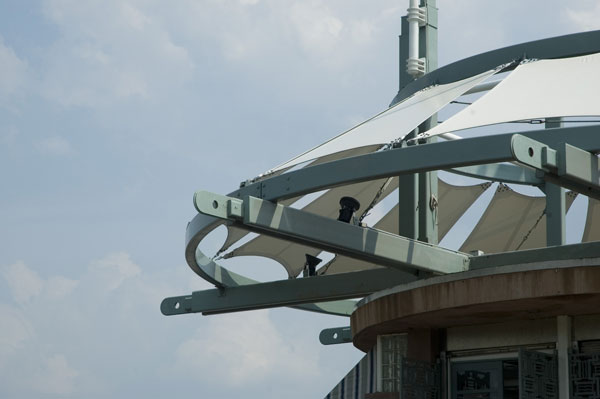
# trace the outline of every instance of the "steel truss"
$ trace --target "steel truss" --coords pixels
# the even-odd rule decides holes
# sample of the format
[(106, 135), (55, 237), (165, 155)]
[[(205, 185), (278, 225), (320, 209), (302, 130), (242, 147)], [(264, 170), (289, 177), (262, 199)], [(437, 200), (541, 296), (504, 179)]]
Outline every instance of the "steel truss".
[[(549, 202), (556, 201), (555, 187), (564, 187), (600, 200), (597, 153), (600, 152), (600, 126), (558, 127), (543, 131), (528, 131), (453, 141), (415, 145), (387, 150), (321, 164), (278, 175), (262, 177), (225, 196), (199, 191), (194, 195), (194, 203), (199, 213), (187, 226), (185, 258), (191, 269), (201, 277), (214, 284), (216, 288), (164, 299), (161, 305), (162, 314), (169, 315), (199, 312), (209, 314), (283, 306), (324, 313), (349, 316), (357, 303), (347, 299), (362, 297), (371, 293), (433, 275), (452, 273), (507, 264), (522, 264), (556, 256), (557, 252), (571, 256), (600, 257), (600, 246), (582, 244), (563, 253), (556, 247), (514, 253), (473, 256), (391, 233), (341, 222), (280, 205), (278, 201), (338, 186), (387, 177), (408, 176), (419, 173), (442, 170), (488, 180), (537, 186), (546, 191)], [(385, 268), (327, 276), (320, 276), (261, 283), (227, 270), (201, 252), (197, 246), (207, 234), (222, 223), (308, 245), (381, 265)], [(430, 85), (450, 83), (503, 64), (511, 64), (524, 58), (546, 59), (576, 56), (600, 52), (600, 30), (531, 42), (500, 49), (465, 59), (433, 71), (403, 87), (393, 101), (395, 103)], [(350, 334), (347, 326), (323, 331), (321, 341), (326, 344), (348, 342)], [(564, 226), (564, 211), (557, 222), (552, 225)]]

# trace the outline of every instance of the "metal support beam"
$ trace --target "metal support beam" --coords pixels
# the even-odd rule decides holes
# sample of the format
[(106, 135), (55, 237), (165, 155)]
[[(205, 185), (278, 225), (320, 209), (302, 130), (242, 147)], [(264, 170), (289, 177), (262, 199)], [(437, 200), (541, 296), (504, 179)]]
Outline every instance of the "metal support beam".
[(566, 206), (565, 189), (558, 185), (548, 182), (547, 182), (544, 187), (546, 198), (546, 207), (545, 211), (546, 215), (546, 245), (549, 246), (564, 245), (566, 242), (566, 224), (565, 220), (566, 212)]
[(357, 226), (253, 197), (247, 197), (243, 200), (211, 193), (198, 191), (194, 199), (196, 207), (200, 213), (234, 222), (236, 226), (263, 234), (285, 239), (331, 252), (409, 272), (420, 271), (443, 274), (468, 270), (469, 259), (468, 255), (410, 239), (379, 230)]
[[(438, 244), (437, 204), (438, 192), (437, 182), (438, 184), (437, 171), (433, 170), (419, 173), (418, 216), (418, 240), (433, 244)], [(436, 6), (436, 0), (422, 0), (421, 5), (426, 8), (427, 20), (427, 24), (420, 29), (420, 57), (424, 57), (426, 61), (426, 73), (429, 73), (437, 69), (438, 63), (438, 33), (437, 29), (438, 21), (438, 10)], [(422, 132), (428, 131), (437, 125), (437, 114), (434, 114), (419, 126), (419, 131)], [(434, 143), (438, 138), (426, 139), (424, 143)]]
[(390, 269), (376, 269), (372, 270), (306, 278), (284, 280), (193, 292), (191, 295), (177, 296), (164, 299), (161, 305), (161, 312), (165, 315), (174, 315), (192, 313), (214, 314), (286, 306), (295, 306), (303, 304), (362, 297), (381, 290), (416, 280), (416, 276)]
[[(530, 138), (554, 149), (562, 142), (586, 151), (595, 152), (600, 151), (599, 126), (583, 126), (557, 129), (550, 131), (532, 131), (515, 134), (505, 134), (411, 146), (372, 153), (321, 164), (274, 176), (246, 186), (230, 194), (239, 198), (250, 195), (269, 200), (280, 200), (328, 188), (380, 178), (436, 170), (516, 160), (511, 148), (513, 138), (520, 136)], [(564, 176), (577, 172), (570, 166), (564, 172)], [(581, 186), (577, 189), (573, 186), (576, 191), (585, 190)]]
[(546, 263), (556, 262), (557, 265), (564, 264), (564, 262), (573, 259), (590, 259), (589, 265), (598, 265), (598, 258), (600, 258), (600, 242), (588, 242), (575, 244), (518, 251), (490, 254), (485, 254), (477, 256), (472, 256), (470, 264), (470, 270), (495, 267), (510, 265), (515, 265), (531, 263)]
[[(398, 176), (398, 186), (403, 188), (398, 192), (399, 228), (398, 234), (407, 238), (418, 239), (418, 206), (419, 184), (418, 173)], [(399, 85), (401, 89), (412, 81), (413, 77), (407, 73), (407, 67), (409, 40), (409, 36), (408, 21), (406, 15), (402, 19), (401, 35), (399, 39), (399, 52), (400, 56), (399, 63)], [(413, 138), (419, 133), (417, 128), (406, 137)], [(411, 146), (417, 143), (410, 143)]]
[(543, 143), (523, 136), (518, 136), (513, 143), (515, 161), (539, 170), (544, 180), (600, 200), (600, 186), (598, 164), (598, 157), (594, 154), (566, 143), (561, 143), (554, 148), (550, 147)]
[[(437, 220), (437, 208), (432, 206), (437, 198), (437, 171), (431, 171), (399, 176), (399, 199), (399, 234), (403, 236), (434, 244), (438, 243)], [(426, 24), (419, 28), (419, 58), (425, 59), (425, 74), (437, 69), (437, 13), (436, 0), (422, 0), (420, 4), (426, 11)], [(414, 79), (406, 71), (408, 55), (408, 30), (406, 16), (402, 20), (402, 35), (400, 39), (400, 68), (399, 79), (401, 88)], [(426, 131), (434, 127), (437, 123), (437, 115), (433, 115), (406, 138), (415, 137), (419, 131)]]
[(319, 336), (320, 343), (324, 345), (329, 345), (347, 343), (351, 343), (352, 341), (351, 326), (347, 326), (345, 327), (330, 328), (322, 330)]
[[(544, 185), (544, 190), (546, 197), (546, 246), (564, 245), (566, 242), (566, 208), (565, 189), (547, 181)], [(545, 124), (545, 128), (550, 129), (563, 127), (561, 118), (547, 118)]]

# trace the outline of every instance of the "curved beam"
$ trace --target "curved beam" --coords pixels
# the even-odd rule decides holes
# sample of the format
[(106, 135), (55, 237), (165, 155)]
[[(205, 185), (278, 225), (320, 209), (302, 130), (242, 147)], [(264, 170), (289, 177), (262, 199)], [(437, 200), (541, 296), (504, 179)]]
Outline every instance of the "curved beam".
[(511, 133), (411, 146), (357, 156), (304, 168), (277, 176), (271, 177), (244, 187), (230, 194), (230, 197), (242, 198), (247, 195), (271, 201), (276, 201), (325, 189), (374, 179), (435, 170), (444, 170), (458, 167), (511, 161), (515, 159), (511, 149), (513, 137), (522, 136), (552, 147), (564, 142), (590, 152), (600, 152), (600, 141), (598, 137), (600, 125), (558, 128), (538, 131), (527, 131), (516, 133)]
[(479, 74), (485, 71), (496, 68), (500, 65), (524, 59), (544, 59), (561, 58), (577, 56), (600, 52), (600, 31), (590, 31), (523, 43), (494, 50), (466, 58), (437, 69), (410, 83), (400, 90), (393, 100), (390, 106), (429, 86), (449, 83)]
[[(246, 277), (233, 272), (221, 266), (206, 256), (197, 246), (207, 234), (224, 222), (220, 219), (202, 214), (197, 214), (188, 225), (186, 231), (186, 241), (185, 254), (186, 260), (190, 268), (197, 274), (204, 279), (214, 284), (218, 288), (225, 289), (229, 287), (234, 287), (254, 285), (260, 282)], [(343, 316), (349, 316), (354, 308), (355, 301), (349, 300), (339, 300), (330, 302), (301, 304), (292, 307), (299, 309), (321, 313)], [(161, 309), (165, 306), (169, 305), (161, 305)]]

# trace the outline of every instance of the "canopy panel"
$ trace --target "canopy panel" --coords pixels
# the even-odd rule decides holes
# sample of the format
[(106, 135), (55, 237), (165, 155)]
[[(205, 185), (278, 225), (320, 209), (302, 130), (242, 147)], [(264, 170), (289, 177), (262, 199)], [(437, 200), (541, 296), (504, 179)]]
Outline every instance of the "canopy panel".
[[(305, 254), (317, 255), (321, 250), (264, 235), (260, 235), (230, 252), (223, 257), (230, 258), (236, 256), (264, 256), (275, 260), (285, 267), (290, 277), (295, 277), (302, 271), (305, 261)], [(303, 208), (304, 211), (335, 219), (337, 218), (340, 206), (338, 201), (345, 196), (350, 196), (358, 200), (361, 205), (360, 214), (373, 201), (378, 191), (382, 190), (379, 200), (383, 199), (398, 186), (398, 178), (392, 178), (388, 183), (386, 178), (360, 183), (338, 187), (330, 190)]]
[(588, 197), (588, 206), (586, 223), (583, 236), (581, 242), (600, 241), (600, 201)]
[(448, 84), (432, 86), (419, 92), (343, 133), (308, 151), (274, 168), (271, 172), (280, 170), (318, 158), (354, 148), (376, 145), (381, 146), (402, 138), (412, 131), (423, 122), (442, 108), (496, 72), (494, 69), (475, 76)]
[[(280, 239), (261, 235), (225, 255), (224, 259), (239, 256), (263, 256), (274, 260), (282, 264), (286, 269), (291, 277), (295, 277), (302, 271), (305, 261), (305, 254), (316, 256), (321, 250)], [(397, 186), (397, 178), (393, 178), (386, 187), (386, 178), (369, 182), (355, 184), (332, 189), (302, 209), (303, 210), (332, 218), (337, 218), (339, 207), (339, 199), (343, 196), (349, 195), (359, 200), (362, 206), (358, 213), (364, 212), (368, 203), (372, 201), (378, 191), (383, 188), (379, 201), (391, 193)], [(490, 183), (479, 184), (472, 186), (454, 186), (439, 180), (438, 192), (439, 212), (439, 233), (441, 239), (454, 224), (481, 194), (489, 187)], [(323, 268), (321, 273), (331, 274), (335, 273), (367, 269), (378, 266), (350, 258), (339, 256)], [(398, 204), (386, 214), (374, 227), (378, 229), (393, 232), (398, 232)]]
[[(536, 197), (524, 195), (516, 192), (506, 185), (500, 183), (492, 200), (481, 218), (469, 236), (461, 247), (459, 251), (468, 252), (478, 250), (488, 253), (494, 253), (546, 247), (546, 218), (545, 213), (546, 201), (545, 197)], [(566, 195), (566, 209), (569, 209), (577, 194), (569, 191)]]
[(424, 133), (425, 137), (477, 127), (508, 122), (541, 118), (579, 116), (600, 116), (600, 102), (595, 101), (600, 88), (600, 53), (584, 56), (559, 59), (532, 61), (520, 65), (493, 89), (469, 106), (442, 123)]
[[(322, 163), (329, 162), (346, 157), (349, 157), (361, 155), (376, 151), (380, 147), (378, 144), (374, 146), (370, 146), (351, 149), (335, 154), (331, 154), (317, 159), (305, 166), (305, 167), (317, 165)], [(247, 230), (229, 226), (227, 226), (227, 238), (217, 254), (223, 253), (234, 244), (243, 238), (248, 234)], [(303, 196), (295, 197), (281, 201), (280, 203), (287, 206), (292, 204), (302, 198)], [(274, 173), (275, 175), (285, 170), (285, 168)]]
[[(486, 183), (470, 186), (453, 186), (438, 178), (438, 237), (440, 241), (473, 203), (490, 187), (491, 183)], [(381, 266), (345, 256), (337, 256), (326, 265), (321, 268), (319, 274), (333, 274), (377, 268)], [(398, 204), (379, 221), (373, 227), (393, 233), (399, 232), (399, 213)]]

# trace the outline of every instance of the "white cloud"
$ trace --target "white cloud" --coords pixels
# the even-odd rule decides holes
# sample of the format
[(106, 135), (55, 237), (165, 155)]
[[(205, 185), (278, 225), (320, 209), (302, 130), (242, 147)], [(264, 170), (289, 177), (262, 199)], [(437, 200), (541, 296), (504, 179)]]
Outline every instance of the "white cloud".
[(55, 136), (39, 140), (34, 143), (37, 150), (45, 154), (61, 156), (70, 154), (74, 152), (73, 148), (68, 140), (64, 138), (59, 136)]
[(26, 83), (28, 74), (28, 68), (27, 63), (19, 58), (15, 53), (13, 49), (5, 44), (2, 36), (0, 36), (0, 103), (8, 100), (14, 95), (18, 94), (23, 88)]
[(7, 365), (9, 356), (23, 347), (24, 343), (34, 335), (33, 330), (31, 325), (21, 313), (20, 311), (11, 306), (0, 303), (0, 320), (2, 320), (2, 329), (0, 335), (0, 369)]
[(31, 269), (21, 260), (16, 263), (2, 268), (2, 275), (7, 282), (10, 288), (14, 298), (18, 303), (23, 303), (40, 294), (43, 287), (43, 281), (35, 271)]
[(600, 29), (600, 2), (596, 1), (588, 2), (584, 5), (585, 9), (581, 9), (581, 3), (577, 3), (579, 8), (574, 8), (572, 3), (564, 10), (569, 21), (579, 30), (583, 30), (583, 31)]
[(117, 101), (143, 101), (156, 99), (173, 89), (179, 87), (187, 81), (194, 67), (187, 49), (174, 43), (170, 31), (161, 23), (161, 14), (154, 9), (151, 3), (134, 1), (126, 3), (114, 0), (95, 3), (72, 1), (47, 0), (45, 4), (45, 14), (60, 30), (61, 36), (47, 51), (46, 67), (42, 79), (42, 86), (45, 96), (65, 106), (81, 106), (90, 107), (107, 106)]
[(66, 296), (72, 293), (79, 283), (78, 281), (74, 280), (61, 276), (55, 276), (48, 279), (45, 286), (45, 293), (52, 299), (58, 299)]
[(103, 283), (109, 291), (115, 290), (120, 287), (123, 282), (129, 279), (137, 276), (141, 274), (141, 268), (131, 260), (130, 255), (125, 252), (118, 252), (116, 253), (112, 253), (99, 260), (93, 261), (91, 264), (91, 270), (98, 274), (98, 278), (99, 282)]
[(301, 45), (307, 53), (327, 54), (334, 48), (341, 38), (341, 32), (344, 27), (344, 23), (332, 13), (330, 9), (322, 2), (311, 1), (309, 2), (297, 2), (290, 8), (290, 19), (299, 36)]
[(232, 385), (249, 385), (260, 384), (267, 379), (278, 378), (293, 379), (300, 375), (307, 380), (319, 373), (316, 367), (318, 357), (314, 348), (299, 347), (285, 341), (269, 317), (269, 312), (265, 310), (237, 314), (223, 315), (205, 320), (205, 327), (198, 329), (194, 337), (182, 343), (178, 348), (176, 369), (198, 376), (202, 375), (208, 380), (225, 376)]
[(74, 393), (76, 378), (80, 373), (69, 365), (66, 358), (63, 354), (56, 354), (44, 360), (44, 368), (38, 375), (34, 377), (33, 382), (36, 390), (42, 393), (60, 395), (68, 395)]

